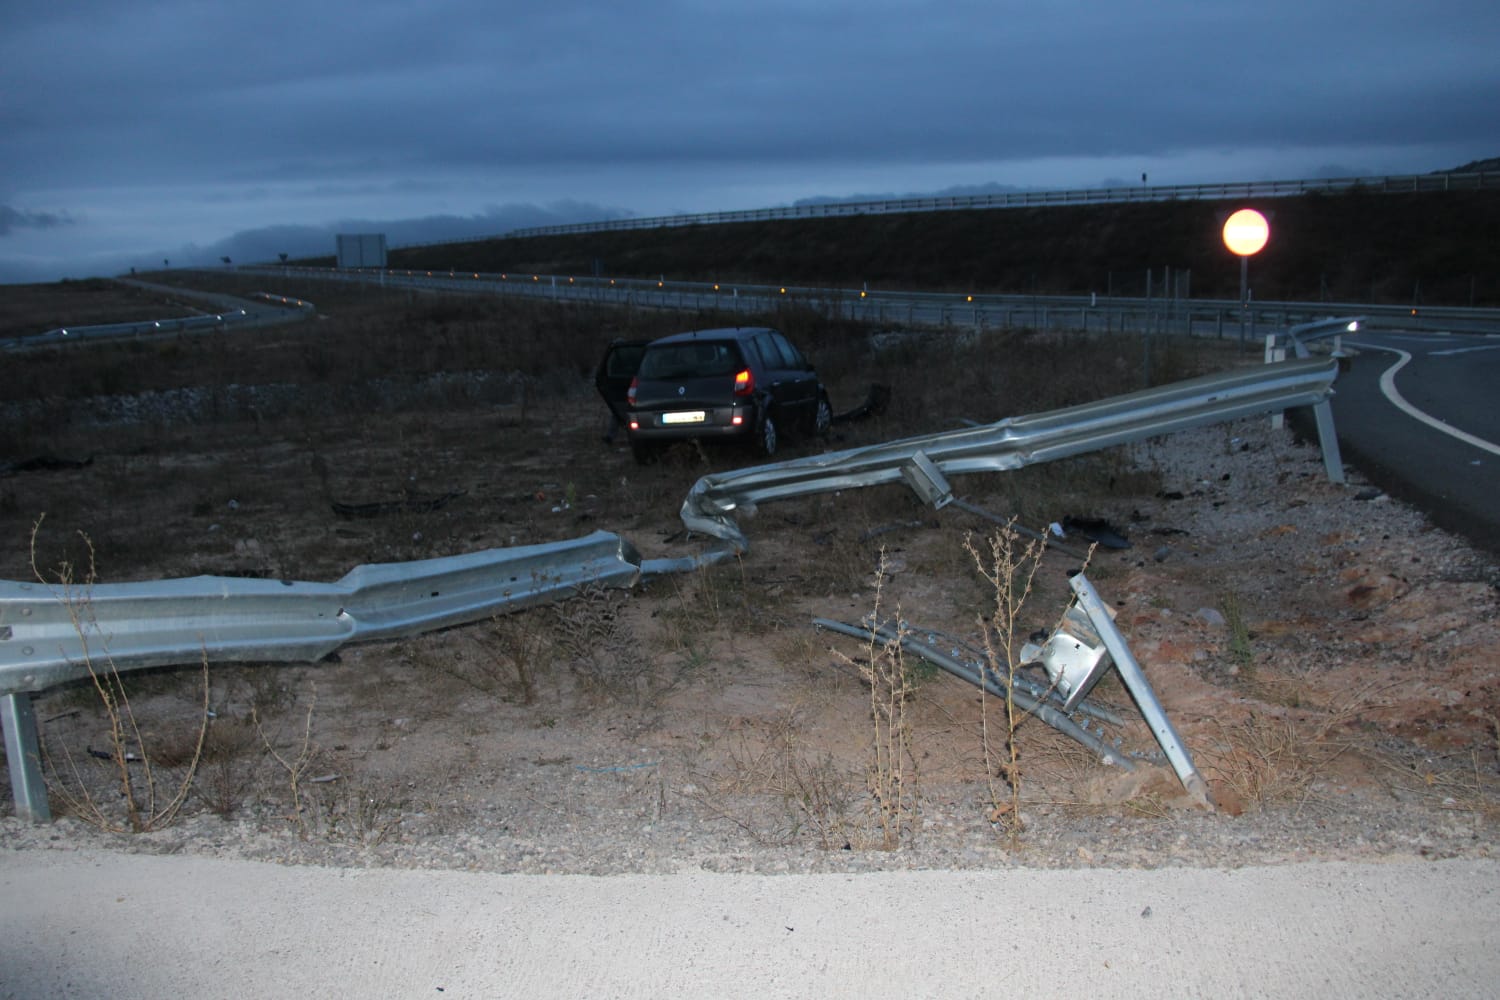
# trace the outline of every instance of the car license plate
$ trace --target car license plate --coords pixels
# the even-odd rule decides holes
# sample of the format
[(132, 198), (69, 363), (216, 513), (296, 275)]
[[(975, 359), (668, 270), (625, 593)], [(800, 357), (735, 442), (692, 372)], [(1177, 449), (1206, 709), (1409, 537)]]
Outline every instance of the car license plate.
[(706, 417), (705, 411), (680, 411), (678, 412), (667, 412), (662, 414), (661, 420), (664, 425), (673, 425), (703, 423)]

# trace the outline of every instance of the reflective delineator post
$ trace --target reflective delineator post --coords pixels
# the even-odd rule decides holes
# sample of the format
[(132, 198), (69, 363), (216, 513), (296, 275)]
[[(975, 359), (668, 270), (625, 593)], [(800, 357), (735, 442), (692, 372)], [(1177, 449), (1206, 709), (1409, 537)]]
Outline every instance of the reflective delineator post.
[(1194, 800), (1209, 809), (1217, 808), (1206, 780), (1197, 771), (1188, 752), (1157, 699), (1148, 681), (1102, 601), (1082, 572), (1070, 576), (1069, 583), (1080, 606), (1085, 612), (1108, 650), (1118, 672), (1185, 789)]

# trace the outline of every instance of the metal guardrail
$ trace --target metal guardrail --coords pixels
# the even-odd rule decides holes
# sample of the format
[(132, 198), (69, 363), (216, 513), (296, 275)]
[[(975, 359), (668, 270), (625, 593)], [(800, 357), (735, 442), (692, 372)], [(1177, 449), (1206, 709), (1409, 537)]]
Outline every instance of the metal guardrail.
[[(130, 339), (147, 340), (187, 333), (200, 333), (233, 327), (264, 325), (267, 318), (253, 316), (242, 308), (229, 308), (195, 316), (57, 328), (34, 335), (0, 341), (0, 349), (18, 351), (91, 341)], [(296, 310), (304, 319), (316, 313), (315, 304), (298, 298), (257, 291), (248, 297)]]
[(33, 692), (89, 675), (90, 668), (124, 671), (189, 662), (315, 661), (347, 643), (388, 639), (482, 619), (497, 613), (558, 599), (586, 585), (632, 586), (641, 572), (641, 560), (634, 548), (614, 534), (600, 531), (573, 541), (509, 548), (414, 562), (357, 566), (335, 584), (205, 576), (143, 583), (72, 585), (0, 582), (0, 695)]
[[(1500, 186), (1500, 173), (1480, 172), (1243, 182), (1221, 184), (1140, 186), (1042, 191), (1023, 191), (948, 197), (922, 197), (854, 202), (831, 201), (764, 209), (619, 219), (518, 229), (503, 235), (512, 238), (716, 224), (920, 212), (977, 210), (1106, 203), (1287, 197), (1311, 193), (1335, 193), (1359, 190), (1380, 193), (1400, 193), (1484, 189)], [(475, 242), (489, 237), (468, 237), (436, 243), (416, 244), (412, 247)]]
[[(1000, 472), (1203, 425), (1301, 406), (1325, 407), (1338, 370), (1336, 359), (1321, 358), (1280, 362), (1246, 370), (1209, 375), (1099, 401), (1033, 415), (1007, 418), (986, 426), (956, 430), (704, 476), (695, 483), (681, 507), (681, 519), (689, 529), (724, 541), (738, 551), (749, 547), (735, 516), (764, 502), (905, 480), (926, 501), (942, 507), (953, 498), (944, 476), (980, 472)], [(1325, 464), (1332, 479), (1343, 480), (1330, 417), (1327, 434), (1319, 421)]]
[(490, 617), (497, 613), (561, 599), (588, 585), (631, 587), (643, 573), (639, 554), (618, 536), (601, 531), (580, 539), (406, 563), (361, 565), (334, 584), (208, 577), (129, 584), (65, 585), (0, 582), (0, 713), (17, 815), (38, 821), (50, 818), (31, 694), (81, 677), (184, 663), (315, 661), (348, 643), (401, 637)]
[(1359, 313), (1375, 326), (1399, 326), (1407, 329), (1500, 330), (1500, 308), (1420, 307), (1323, 302), (1259, 301), (1246, 310), (1235, 300), (1136, 297), (950, 293), (776, 285), (730, 285), (721, 283), (555, 275), (419, 270), (345, 271), (329, 268), (246, 265), (243, 270), (259, 274), (445, 293), (526, 297), (571, 304), (630, 307), (700, 313), (768, 314), (790, 307), (810, 309), (829, 318), (937, 329), (986, 330), (1018, 328), (1083, 330), (1104, 333), (1146, 332), (1213, 337), (1240, 336), (1242, 318), (1252, 339), (1264, 332), (1335, 315)]
[(15, 351), (48, 347), (80, 342), (128, 338), (149, 338), (220, 329), (245, 322), (247, 318), (244, 310), (228, 310), (212, 314), (152, 320), (55, 328), (36, 335), (9, 339), (0, 343), (0, 347)]

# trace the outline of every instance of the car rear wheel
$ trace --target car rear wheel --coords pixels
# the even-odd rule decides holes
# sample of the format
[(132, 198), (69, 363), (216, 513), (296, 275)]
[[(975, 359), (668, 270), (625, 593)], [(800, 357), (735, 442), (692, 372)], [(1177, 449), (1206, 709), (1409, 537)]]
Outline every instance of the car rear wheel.
[(826, 397), (820, 396), (818, 400), (813, 423), (813, 434), (818, 437), (825, 437), (831, 429), (832, 417), (831, 405)]
[(778, 434), (776, 426), (769, 413), (762, 420), (755, 439), (755, 449), (760, 455), (768, 457), (775, 454), (778, 444)]

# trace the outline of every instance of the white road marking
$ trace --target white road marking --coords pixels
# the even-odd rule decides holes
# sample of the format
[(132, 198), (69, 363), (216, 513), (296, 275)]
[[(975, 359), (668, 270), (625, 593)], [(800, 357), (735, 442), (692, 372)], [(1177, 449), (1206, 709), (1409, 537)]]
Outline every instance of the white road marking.
[(1428, 352), (1430, 356), (1444, 356), (1461, 354), (1479, 351), (1492, 350), (1500, 350), (1500, 344), (1473, 347), (1455, 348), (1452, 349)]
[(1470, 445), (1500, 456), (1500, 446), (1456, 428), (1410, 404), (1401, 394), (1395, 385), (1395, 375), (1414, 358), (1410, 353), (1396, 348), (1367, 344), (1371, 348), (1393, 353), (1399, 356), (1398, 362), (1382, 373), (1379, 383), (1382, 393), (1394, 405), (1413, 418), (1439, 431)]

